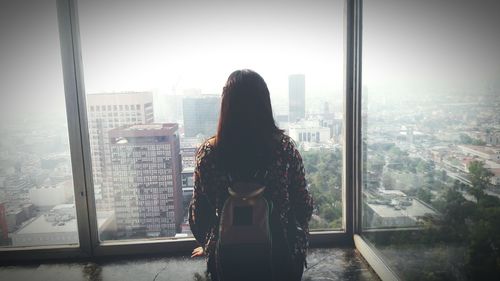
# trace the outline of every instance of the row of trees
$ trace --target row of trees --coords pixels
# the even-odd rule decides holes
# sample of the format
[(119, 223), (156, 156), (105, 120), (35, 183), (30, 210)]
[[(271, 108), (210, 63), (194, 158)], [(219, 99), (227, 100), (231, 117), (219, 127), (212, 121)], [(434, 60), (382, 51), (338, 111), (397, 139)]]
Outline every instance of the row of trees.
[[(484, 162), (474, 161), (469, 165), (469, 178), (471, 182), (470, 186), (456, 181), (446, 191), (443, 196), (433, 202), (434, 207), (442, 214), (438, 217), (428, 217), (425, 221), (425, 230), (422, 236), (422, 243), (432, 244), (445, 243), (451, 245), (458, 245), (464, 248), (462, 255), (463, 266), (461, 270), (467, 280), (500, 280), (500, 201), (498, 197), (489, 195), (485, 192), (489, 187), (489, 181), (492, 175), (490, 171), (484, 167)], [(465, 199), (465, 195), (472, 196), (473, 200), (469, 197)]]
[(484, 167), (484, 162), (475, 161), (470, 164), (469, 171), (470, 186), (456, 181), (449, 185), (444, 185), (440, 196), (433, 200), (429, 200), (430, 204), (440, 213), (436, 216), (428, 216), (423, 219), (422, 229), (414, 231), (398, 231), (381, 233), (370, 236), (370, 240), (378, 246), (402, 250), (417, 247), (423, 251), (432, 253), (428, 258), (415, 257), (410, 260), (396, 262), (400, 273), (405, 280), (500, 280), (500, 198), (490, 195), (486, 191), (489, 187), (489, 181), (492, 175), (490, 171)]
[(337, 229), (342, 227), (342, 154), (340, 150), (324, 150), (320, 151), (301, 151), (302, 156), (306, 173), (306, 178), (309, 189), (315, 201), (313, 218), (310, 224), (310, 229)]

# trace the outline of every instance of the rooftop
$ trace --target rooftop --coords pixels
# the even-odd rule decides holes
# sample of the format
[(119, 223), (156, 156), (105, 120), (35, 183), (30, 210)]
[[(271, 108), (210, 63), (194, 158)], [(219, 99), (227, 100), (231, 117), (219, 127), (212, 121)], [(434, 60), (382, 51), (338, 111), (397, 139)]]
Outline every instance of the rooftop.
[(436, 214), (435, 211), (425, 205), (418, 200), (414, 199), (409, 206), (405, 206), (404, 208), (396, 208), (392, 206), (383, 204), (373, 204), (367, 203), (373, 210), (375, 212), (381, 217), (389, 218), (400, 217), (409, 217), (415, 219), (431, 214), (432, 215)]
[(175, 128), (178, 126), (176, 123), (167, 123), (161, 124), (158, 123), (154, 124), (137, 124), (129, 126), (124, 128), (120, 128), (120, 130), (131, 131), (136, 130), (140, 131), (147, 130), (161, 130)]
[(459, 145), (459, 147), (464, 148), (470, 150), (476, 151), (480, 153), (490, 154), (491, 155), (500, 153), (500, 148), (492, 147), (481, 146), (469, 145)]
[(142, 124), (130, 125), (118, 128), (113, 129), (109, 131), (109, 137), (149, 137), (170, 135), (176, 133), (178, 129), (178, 123), (156, 123), (154, 124)]
[(53, 233), (60, 233), (77, 232), (77, 222), (75, 217), (67, 221), (63, 222), (53, 222), (47, 221), (45, 215), (41, 215), (26, 225), (16, 232), (16, 235), (23, 234), (30, 234)]
[(183, 167), (182, 173), (194, 173), (194, 171), (195, 167), (185, 167), (184, 169)]
[[(17, 235), (22, 234), (31, 234), (54, 233), (60, 233), (77, 232), (77, 222), (76, 217), (73, 217), (68, 220), (64, 221), (48, 221), (46, 215), (42, 214), (29, 222), (23, 227), (16, 232)], [(104, 226), (105, 222), (113, 215), (110, 213), (98, 214), (98, 223), (99, 227)], [(62, 210), (67, 211), (71, 211), (68, 209), (74, 209), (74, 204), (62, 204), (50, 209), (57, 212)]]

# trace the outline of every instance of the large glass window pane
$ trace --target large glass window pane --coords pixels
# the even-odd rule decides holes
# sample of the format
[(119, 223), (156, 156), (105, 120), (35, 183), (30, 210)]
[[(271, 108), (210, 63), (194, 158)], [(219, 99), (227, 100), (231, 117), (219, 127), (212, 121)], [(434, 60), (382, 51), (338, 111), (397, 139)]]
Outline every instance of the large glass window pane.
[(56, 1), (1, 1), (0, 6), (0, 195), (0, 247), (19, 247), (65, 245), (78, 245), (78, 237), (71, 162), (66, 114), (56, 7)]
[(402, 280), (498, 280), (500, 276), (499, 258), (500, 236), (500, 156), (500, 39), (497, 28), (500, 24), (500, 6), (498, 1), (489, 0), (473, 1), (460, 0), (418, 1), (379, 0), (364, 2), (363, 91), (363, 235)]
[(193, 189), (194, 156), (198, 145), (215, 134), (222, 88), (229, 74), (236, 69), (249, 68), (261, 74), (269, 85), (276, 120), (281, 128), (286, 129), (301, 149), (311, 190), (317, 202), (314, 216), (311, 225), (313, 229), (342, 229), (342, 172), (343, 64), (343, 1), (150, 1), (79, 1), (79, 11), (94, 184), (98, 218), (113, 218), (108, 232), (100, 229), (100, 241), (141, 238), (182, 237), (191, 235), (187, 220), (187, 208)]

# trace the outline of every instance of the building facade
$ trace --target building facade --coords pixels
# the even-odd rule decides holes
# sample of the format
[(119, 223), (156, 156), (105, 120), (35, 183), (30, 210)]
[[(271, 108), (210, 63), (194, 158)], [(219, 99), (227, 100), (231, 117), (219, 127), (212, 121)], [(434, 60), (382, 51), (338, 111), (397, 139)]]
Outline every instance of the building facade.
[(111, 186), (110, 157), (110, 152), (108, 130), (122, 126), (137, 124), (146, 124), (153, 123), (154, 118), (153, 101), (153, 96), (151, 92), (121, 92), (119, 93), (107, 93), (91, 94), (87, 95), (88, 122), (90, 142), (92, 158), (92, 168), (97, 209), (100, 211), (108, 211), (113, 209), (113, 191)]
[(188, 168), (184, 168), (182, 171), (181, 177), (182, 181), (182, 191), (184, 203), (184, 210), (186, 211), (191, 200), (193, 194), (194, 188), (194, 167), (190, 167)]
[(7, 221), (6, 210), (4, 202), (0, 202), (0, 245), (2, 245), (7, 242), (8, 238), (8, 226)]
[(305, 118), (305, 75), (301, 74), (295, 74), (289, 76), (289, 122), (292, 123), (296, 122), (301, 119)]
[(39, 207), (52, 206), (68, 203), (72, 203), (74, 199), (73, 194), (73, 184), (71, 180), (67, 180), (69, 181), (62, 182), (55, 185), (47, 185), (39, 187), (32, 187), (29, 191), (30, 202)]
[(195, 96), (188, 96), (183, 99), (183, 110), (184, 132), (184, 137), (194, 137), (200, 134), (207, 138), (215, 135), (219, 116), (221, 98), (217, 95), (197, 95)]
[(198, 148), (205, 140), (204, 138), (190, 137), (192, 138), (184, 137), (180, 139), (181, 145), (181, 147), (180, 147), (182, 159), (182, 168), (184, 169), (188, 168), (195, 167), (195, 158)]
[(112, 184), (114, 192), (114, 206), (118, 238), (124, 238), (167, 237), (174, 236), (179, 229), (183, 214), (182, 210), (181, 165), (178, 125), (174, 123), (160, 124), (134, 125), (109, 131), (111, 150)]
[(330, 141), (330, 128), (325, 126), (324, 125), (321, 120), (302, 120), (292, 124), (290, 124), (289, 130), (289, 134), (292, 139), (299, 143), (303, 143), (307, 142), (312, 143), (324, 143)]
[(495, 146), (500, 146), (500, 132), (494, 132), (486, 134), (485, 138), (485, 142), (490, 145)]

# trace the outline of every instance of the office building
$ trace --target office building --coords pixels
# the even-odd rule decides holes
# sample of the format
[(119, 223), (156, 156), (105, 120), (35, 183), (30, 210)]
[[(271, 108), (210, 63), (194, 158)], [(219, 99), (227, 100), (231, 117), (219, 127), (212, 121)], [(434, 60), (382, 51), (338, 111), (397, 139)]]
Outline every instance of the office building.
[(164, 237), (175, 236), (182, 220), (182, 215), (181, 164), (178, 125), (174, 123), (160, 124), (136, 125), (110, 130), (109, 134), (111, 151), (112, 185), (114, 192), (114, 201), (117, 231), (117, 237), (122, 238)]
[(111, 187), (111, 183), (109, 167), (110, 163), (110, 155), (108, 131), (121, 126), (137, 124), (147, 124), (152, 123), (154, 119), (153, 102), (153, 96), (151, 92), (121, 92), (117, 93), (107, 93), (91, 94), (87, 95), (88, 122), (90, 142), (92, 158), (92, 166), (93, 178), (95, 190), (100, 192), (96, 196), (97, 209), (105, 211), (113, 209), (113, 191)]

